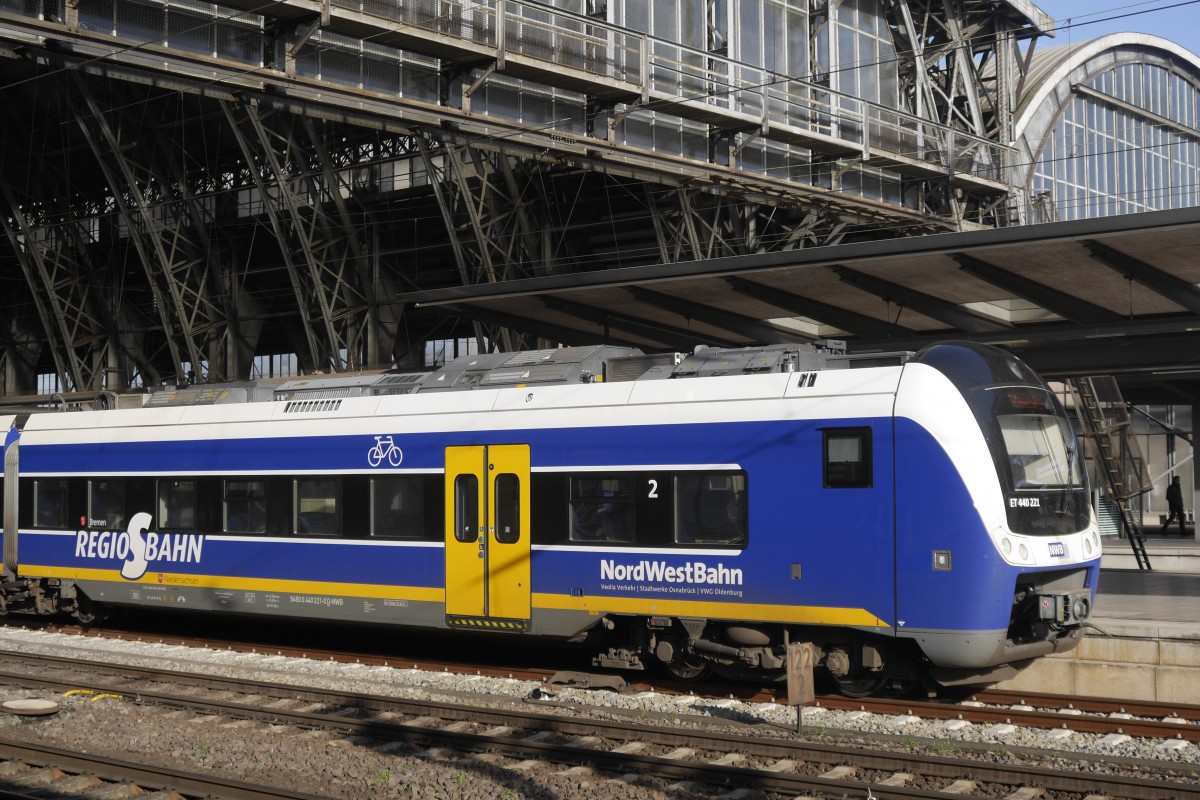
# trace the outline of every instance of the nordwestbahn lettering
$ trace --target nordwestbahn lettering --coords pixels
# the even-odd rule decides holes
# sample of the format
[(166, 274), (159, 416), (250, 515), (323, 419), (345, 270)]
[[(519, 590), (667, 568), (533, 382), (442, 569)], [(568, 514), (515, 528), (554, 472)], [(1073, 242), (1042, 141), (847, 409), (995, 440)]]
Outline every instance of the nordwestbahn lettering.
[(699, 561), (687, 563), (681, 566), (670, 566), (664, 561), (641, 561), (635, 564), (618, 564), (613, 558), (600, 561), (600, 580), (679, 583), (719, 585), (743, 585), (743, 570), (734, 568), (726, 568), (722, 562), (713, 567)]

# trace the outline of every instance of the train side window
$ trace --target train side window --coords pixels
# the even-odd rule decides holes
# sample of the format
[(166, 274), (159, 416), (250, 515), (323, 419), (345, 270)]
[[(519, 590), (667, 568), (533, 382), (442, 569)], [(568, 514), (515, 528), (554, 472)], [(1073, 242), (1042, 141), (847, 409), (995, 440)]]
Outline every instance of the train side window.
[(455, 536), (458, 542), (475, 542), (479, 537), (479, 514), (478, 501), (479, 495), (478, 478), (472, 474), (461, 474), (455, 477)]
[(88, 506), (87, 520), (89, 528), (112, 530), (121, 530), (125, 525), (125, 480), (119, 478), (89, 479)]
[(520, 479), (516, 474), (505, 473), (497, 476), (494, 483), (495, 491), (495, 538), (498, 543), (516, 543), (520, 537)]
[(872, 464), (872, 447), (871, 430), (867, 428), (823, 429), (823, 451), (824, 463), (823, 467), (824, 487), (829, 488), (871, 488), (873, 479)]
[(416, 475), (377, 477), (371, 480), (371, 509), (370, 536), (422, 539), (425, 529), (424, 476)]
[(265, 533), (267, 520), (266, 482), (262, 480), (231, 479), (224, 482), (224, 531), (232, 533)]
[(299, 534), (314, 535), (337, 535), (340, 530), (339, 501), (339, 481), (334, 478), (297, 478), (295, 484), (294, 531)]
[(163, 529), (178, 530), (196, 530), (197, 483), (193, 480), (169, 479), (160, 479), (157, 483), (157, 514), (158, 526)]
[(633, 542), (636, 532), (634, 478), (630, 476), (592, 475), (572, 476), (570, 483), (570, 540), (577, 541)]
[(568, 508), (569, 486), (569, 479), (566, 474), (557, 472), (533, 472), (530, 477), (531, 484), (530, 489), (531, 506), (530, 511), (530, 529), (531, 539), (534, 544), (558, 544), (569, 541), (569, 512)]
[(427, 474), (422, 477), (425, 513), (423, 539), (430, 541), (443, 541), (445, 536), (445, 518), (446, 504), (444, 474)]
[(125, 479), (125, 506), (128, 510), (128, 516), (132, 517), (134, 513), (143, 511), (152, 513), (152, 525), (160, 524), (157, 517), (153, 517), (153, 513), (156, 508), (156, 500), (157, 482), (156, 478), (147, 476), (133, 476)]
[(34, 528), (67, 528), (67, 509), (68, 485), (66, 479), (38, 479), (33, 481), (33, 506), (35, 510)]
[(745, 546), (748, 536), (747, 523), (748, 511), (746, 474), (742, 472), (702, 472), (678, 474), (675, 481), (676, 513), (676, 542)]

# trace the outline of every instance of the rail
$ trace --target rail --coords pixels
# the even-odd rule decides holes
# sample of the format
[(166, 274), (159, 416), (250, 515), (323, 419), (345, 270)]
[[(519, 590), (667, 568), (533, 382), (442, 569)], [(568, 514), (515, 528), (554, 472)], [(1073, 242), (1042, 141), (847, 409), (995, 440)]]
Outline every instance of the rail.
[[(4, 652), (4, 682), (54, 691), (86, 689), (99, 694), (123, 694), (135, 686), (140, 703), (219, 717), (333, 731), (382, 743), (401, 742), (557, 764), (587, 765), (616, 774), (638, 773), (689, 780), (730, 790), (745, 788), (799, 794), (873, 796), (882, 800), (939, 800), (960, 791), (967, 780), (974, 786), (985, 784), (1011, 798), (1049, 793), (1087, 794), (1142, 800), (1200, 800), (1200, 791), (1177, 774), (1153, 775), (1142, 764), (1134, 775), (994, 762), (994, 745), (976, 748), (960, 743), (965, 756), (953, 757), (849, 743), (813, 741), (792, 736), (746, 734), (694, 717), (686, 727), (623, 718), (599, 719), (578, 703), (560, 702), (540, 691), (527, 699), (529, 710), (480, 703), (468, 693), (451, 702), (379, 696), (327, 689), (56, 657)], [(956, 708), (926, 703), (944, 717), (955, 718)], [(1021, 787), (1034, 787), (1037, 791), (1014, 795)], [(996, 709), (1000, 719), (1013, 712)], [(1171, 725), (1172, 730), (1186, 731), (1188, 726)]]

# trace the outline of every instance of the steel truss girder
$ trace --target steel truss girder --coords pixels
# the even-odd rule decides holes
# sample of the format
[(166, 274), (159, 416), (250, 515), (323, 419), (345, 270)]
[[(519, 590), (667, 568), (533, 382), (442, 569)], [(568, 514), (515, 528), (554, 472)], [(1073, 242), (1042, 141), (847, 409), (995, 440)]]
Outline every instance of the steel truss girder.
[[(174, 157), (162, 135), (147, 135), (141, 123), (120, 112), (103, 112), (85, 83), (76, 76), (76, 85), (90, 113), (80, 122), (107, 179), (141, 258), (164, 325), (163, 335), (169, 347), (177, 374), (182, 376), (181, 356), (186, 355), (192, 371), (200, 378), (225, 379), (223, 358), (217, 357), (217, 370), (207, 354), (224, 352), (226, 341), (233, 329), (220, 296), (228, 296), (231, 289), (216, 262), (217, 248), (210, 235), (219, 229), (208, 210), (199, 203), (178, 159)], [(115, 174), (107, 162), (110, 158), (117, 167)], [(87, 125), (96, 129), (89, 135)]]
[[(5, 199), (5, 213), (0, 214), (0, 219), (28, 286), (49, 344), (56, 371), (63, 386), (69, 390), (100, 389), (87, 359), (82, 359), (74, 344), (80, 339), (91, 342), (104, 340), (94, 329), (95, 319), (84, 311), (88, 305), (89, 282), (79, 279), (82, 269), (68, 258), (64, 248), (55, 249), (49, 245), (59, 237), (38, 236), (23, 209), (17, 202), (7, 181), (0, 174), (0, 187)], [(79, 327), (90, 326), (85, 335), (78, 337)]]
[(450, 145), (423, 140), (423, 155), (452, 239), (465, 283), (481, 283), (527, 277), (535, 271), (546, 272), (552, 269), (540, 227), (531, 218), (531, 209), (536, 207), (538, 197), (529, 193), (540, 165), (499, 151), (485, 151), (467, 144)]
[[(884, 0), (899, 63), (902, 102), (915, 114), (996, 142), (1010, 142), (1013, 138), (1015, 105), (1037, 41), (1036, 34), (1000, 12), (990, 0)], [(1004, 224), (1008, 209), (1001, 198), (979, 196), (970, 202), (949, 181), (931, 181), (926, 209), (931, 213), (947, 214), (962, 222), (972, 204), (976, 213), (992, 224)], [(1001, 164), (1003, 181), (1015, 165)], [(1020, 53), (1020, 40), (1030, 39), (1025, 56)]]
[(363, 265), (360, 227), (352, 223), (341, 197), (342, 186), (325, 148), (318, 145), (315, 127), (300, 124), (295, 116), (285, 116), (279, 132), (267, 125), (268, 118), (282, 114), (262, 111), (257, 104), (221, 100), (221, 106), (252, 174), (253, 180), (281, 248), (302, 325), (308, 367), (319, 370), (362, 367), (360, 318), (371, 304), (358, 282), (350, 280)]
[(801, 216), (779, 207), (738, 200), (692, 188), (655, 187), (647, 184), (644, 188), (645, 204), (652, 219), (661, 263), (708, 259), (813, 246), (837, 245), (844, 237), (849, 224), (831, 210), (812, 208)]
[(1011, 133), (1011, 116), (1018, 72), (1022, 66), (1018, 50), (1018, 39), (1030, 34), (1007, 18), (988, 0), (884, 0), (892, 26), (896, 50), (901, 62), (902, 97), (906, 98), (914, 114), (997, 141), (1010, 141), (1002, 136)]
[[(122, 217), (127, 222), (129, 233), (145, 272), (176, 375), (184, 376), (184, 355), (195, 370), (204, 361), (192, 335), (190, 317), (180, 285), (181, 276), (192, 268), (188, 262), (195, 257), (177, 236), (171, 242), (168, 228), (155, 218), (146, 194), (149, 180), (138, 181), (137, 170), (125, 154), (127, 146), (113, 130), (92, 94), (77, 74), (72, 73), (73, 84), (87, 111), (73, 104), (76, 121), (96, 160)], [(175, 331), (180, 333), (186, 350), (181, 352)]]
[[(134, 356), (140, 369), (153, 381), (159, 377), (136, 347), (126, 347), (117, 325), (119, 297), (109, 293), (101, 271), (92, 264), (87, 254), (88, 241), (71, 209), (53, 210), (39, 197), (20, 202), (7, 180), (0, 176), (0, 189), (5, 203), (0, 219), (27, 284), (62, 388), (68, 391), (98, 391), (109, 387), (108, 372), (114, 370), (123, 378), (128, 378), (127, 357)], [(47, 166), (43, 171), (42, 193), (61, 202), (71, 194), (62, 177)]]
[[(544, 274), (555, 270), (548, 229), (532, 220), (533, 209), (546, 207), (537, 190), (537, 179), (541, 166), (535, 161), (512, 156), (500, 150), (485, 150), (466, 144), (449, 144), (418, 136), (421, 153), (446, 226), (459, 275), (465, 285), (495, 282), (529, 276), (535, 272)], [(487, 333), (476, 324), (476, 332), (482, 347), (486, 338), (507, 350), (513, 349), (515, 331), (499, 328)]]
[(0, 397), (8, 395), (26, 395), (38, 393), (37, 368), (39, 358), (47, 343), (43, 327), (32, 319), (24, 320), (14, 315), (6, 318), (0, 329)]

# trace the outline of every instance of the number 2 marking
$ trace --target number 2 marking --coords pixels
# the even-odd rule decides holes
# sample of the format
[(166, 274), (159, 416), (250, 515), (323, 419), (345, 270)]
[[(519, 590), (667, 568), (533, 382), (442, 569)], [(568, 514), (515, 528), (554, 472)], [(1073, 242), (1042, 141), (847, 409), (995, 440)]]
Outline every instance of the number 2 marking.
[(647, 497), (651, 499), (658, 499), (658, 481), (654, 479), (649, 479), (648, 481), (650, 488)]

